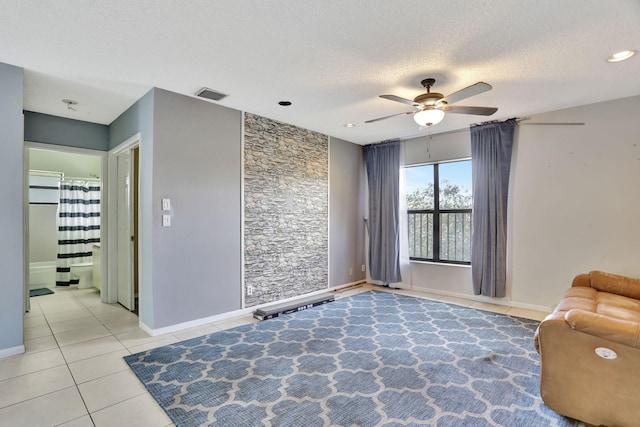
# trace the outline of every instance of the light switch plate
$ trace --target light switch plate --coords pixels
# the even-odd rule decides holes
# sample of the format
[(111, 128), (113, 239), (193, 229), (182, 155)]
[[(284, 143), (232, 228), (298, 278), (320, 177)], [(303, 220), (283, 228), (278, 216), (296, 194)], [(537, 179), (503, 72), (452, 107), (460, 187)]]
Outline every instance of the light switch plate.
[(165, 227), (170, 227), (171, 225), (171, 216), (167, 214), (164, 214), (162, 217), (162, 226)]
[(170, 203), (170, 199), (166, 198), (163, 198), (162, 201), (162, 210), (165, 211), (169, 211), (171, 208)]

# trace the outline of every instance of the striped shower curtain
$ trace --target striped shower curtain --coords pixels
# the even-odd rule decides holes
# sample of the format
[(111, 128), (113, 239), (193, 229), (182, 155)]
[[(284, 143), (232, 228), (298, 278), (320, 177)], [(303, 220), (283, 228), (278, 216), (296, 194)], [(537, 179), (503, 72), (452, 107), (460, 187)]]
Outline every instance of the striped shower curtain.
[(60, 182), (60, 197), (57, 216), (58, 228), (58, 248), (56, 272), (56, 286), (65, 286), (78, 284), (78, 279), (71, 276), (70, 267), (73, 264), (92, 261), (92, 244), (100, 242), (100, 186), (98, 182), (94, 182), (78, 180), (65, 180)]

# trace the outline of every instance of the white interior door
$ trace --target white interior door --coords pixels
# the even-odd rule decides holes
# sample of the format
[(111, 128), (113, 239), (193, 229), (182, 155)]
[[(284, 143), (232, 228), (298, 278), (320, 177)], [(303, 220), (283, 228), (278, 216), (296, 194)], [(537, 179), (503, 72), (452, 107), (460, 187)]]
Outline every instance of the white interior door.
[(118, 182), (117, 189), (118, 193), (117, 210), (118, 217), (117, 244), (118, 251), (117, 270), (118, 285), (117, 298), (118, 302), (128, 309), (133, 311), (135, 302), (134, 298), (133, 275), (133, 241), (132, 237), (133, 233), (133, 193), (132, 189), (133, 183), (133, 165), (131, 151), (128, 150), (117, 155), (117, 178)]

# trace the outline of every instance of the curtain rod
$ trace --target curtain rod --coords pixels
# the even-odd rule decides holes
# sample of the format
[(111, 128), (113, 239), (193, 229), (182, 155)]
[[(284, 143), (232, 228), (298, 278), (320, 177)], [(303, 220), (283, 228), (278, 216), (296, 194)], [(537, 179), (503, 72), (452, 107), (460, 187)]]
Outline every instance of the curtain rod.
[(43, 176), (47, 177), (48, 176), (59, 176), (61, 180), (75, 180), (96, 181), (101, 181), (99, 177), (93, 176), (95, 177), (66, 177), (63, 172), (53, 171), (38, 170), (30, 169), (29, 172), (30, 175)]
[[(517, 118), (516, 121), (518, 125), (543, 125), (550, 126), (554, 125), (571, 126), (579, 126), (586, 124), (582, 122), (538, 122), (520, 123), (530, 119), (530, 117), (524, 117), (522, 118)], [(440, 136), (445, 135), (462, 132), (466, 132), (470, 130), (469, 127), (438, 133), (434, 133), (426, 136)]]
[(96, 178), (90, 177), (91, 178), (81, 177), (69, 177), (63, 176), (62, 179), (63, 181), (68, 180), (72, 180), (91, 181), (101, 182), (100, 178)]
[(60, 176), (61, 178), (65, 175), (61, 172), (38, 170), (30, 169), (29, 172), (30, 175), (45, 176)]

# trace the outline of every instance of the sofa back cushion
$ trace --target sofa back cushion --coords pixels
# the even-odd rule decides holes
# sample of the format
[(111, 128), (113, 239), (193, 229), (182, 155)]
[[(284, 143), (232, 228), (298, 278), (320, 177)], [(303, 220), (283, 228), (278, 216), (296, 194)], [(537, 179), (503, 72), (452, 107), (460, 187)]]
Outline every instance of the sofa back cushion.
[(631, 298), (640, 299), (640, 279), (637, 279), (619, 275), (598, 271), (590, 271), (590, 286), (600, 291), (625, 296)]

